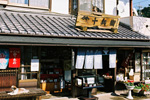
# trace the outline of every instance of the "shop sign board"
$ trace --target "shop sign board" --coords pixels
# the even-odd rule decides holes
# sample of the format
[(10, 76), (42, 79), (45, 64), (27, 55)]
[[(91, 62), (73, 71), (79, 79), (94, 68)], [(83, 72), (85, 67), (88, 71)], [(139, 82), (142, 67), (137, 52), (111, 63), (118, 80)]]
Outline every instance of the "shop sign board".
[(31, 71), (39, 71), (39, 59), (31, 59)]
[(9, 50), (7, 49), (0, 49), (0, 69), (6, 69), (8, 65), (9, 59)]
[(88, 26), (89, 27), (91, 28), (98, 27), (100, 29), (109, 29), (113, 32), (116, 33), (118, 32), (119, 20), (120, 17), (118, 16), (108, 15), (101, 13), (94, 13), (84, 12), (80, 11), (79, 13), (78, 11), (78, 15), (76, 21), (76, 27), (80, 27), (83, 31), (87, 31)]
[(20, 57), (21, 53), (20, 48), (10, 48), (9, 50), (10, 54), (9, 61), (9, 68), (19, 68), (20, 66)]

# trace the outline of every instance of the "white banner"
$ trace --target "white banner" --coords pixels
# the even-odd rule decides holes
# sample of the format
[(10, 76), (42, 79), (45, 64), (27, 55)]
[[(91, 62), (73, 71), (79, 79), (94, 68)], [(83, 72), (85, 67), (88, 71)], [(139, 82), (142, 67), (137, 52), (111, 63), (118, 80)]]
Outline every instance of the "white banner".
[(31, 71), (39, 71), (39, 59), (31, 59)]
[(110, 50), (109, 57), (109, 68), (115, 68), (116, 66), (116, 50)]
[(94, 54), (94, 69), (103, 69), (102, 56), (102, 51), (100, 50), (96, 50)]
[(83, 49), (78, 49), (76, 63), (75, 68), (78, 69), (83, 69), (83, 67), (85, 56), (85, 50)]
[(93, 69), (93, 54), (94, 56), (93, 50), (87, 50), (86, 53), (85, 60), (85, 64), (84, 69)]

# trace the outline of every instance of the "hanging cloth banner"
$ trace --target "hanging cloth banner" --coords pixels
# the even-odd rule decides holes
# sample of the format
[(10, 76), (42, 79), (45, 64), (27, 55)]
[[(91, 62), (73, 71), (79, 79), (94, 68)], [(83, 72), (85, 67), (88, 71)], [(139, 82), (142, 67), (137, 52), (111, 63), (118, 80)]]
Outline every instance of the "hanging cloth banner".
[(100, 50), (96, 50), (94, 54), (94, 69), (103, 69), (102, 56), (102, 51)]
[(9, 59), (9, 50), (5, 49), (0, 49), (0, 69), (6, 69), (8, 65)]
[(116, 66), (116, 50), (110, 50), (109, 57), (109, 68), (115, 68)]
[(77, 56), (75, 68), (78, 69), (83, 69), (83, 67), (85, 56), (85, 49), (83, 49), (79, 48), (77, 54)]
[(19, 68), (20, 66), (20, 48), (10, 48), (10, 57), (9, 64), (9, 68)]
[(87, 50), (86, 53), (85, 60), (85, 64), (84, 69), (93, 69), (93, 56), (94, 58), (93, 54), (94, 56), (93, 50)]

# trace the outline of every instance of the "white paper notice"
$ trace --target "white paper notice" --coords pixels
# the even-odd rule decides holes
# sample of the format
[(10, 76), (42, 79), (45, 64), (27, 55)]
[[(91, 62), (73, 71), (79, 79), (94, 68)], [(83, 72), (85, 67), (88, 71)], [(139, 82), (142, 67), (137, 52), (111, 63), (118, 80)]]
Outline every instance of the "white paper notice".
[(115, 68), (116, 66), (116, 50), (110, 50), (109, 59), (109, 68)]
[(94, 56), (94, 69), (103, 69), (102, 58), (102, 51), (100, 50), (96, 50)]
[(78, 49), (77, 55), (76, 64), (75, 68), (78, 69), (83, 69), (83, 67), (85, 56), (85, 49)]
[(93, 78), (87, 78), (87, 83), (90, 84), (94, 84), (95, 83), (95, 79)]
[(77, 79), (77, 81), (78, 85), (82, 85), (82, 80), (81, 79)]
[(85, 60), (85, 64), (84, 69), (93, 69), (93, 50), (87, 50)]
[(39, 59), (31, 59), (31, 71), (39, 71)]

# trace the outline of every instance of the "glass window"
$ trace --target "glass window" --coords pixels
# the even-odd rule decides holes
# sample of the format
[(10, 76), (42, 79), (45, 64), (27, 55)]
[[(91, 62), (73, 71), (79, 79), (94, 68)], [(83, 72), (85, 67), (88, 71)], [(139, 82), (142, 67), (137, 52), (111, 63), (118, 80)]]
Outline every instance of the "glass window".
[(9, 0), (9, 3), (13, 4), (11, 3), (15, 4), (14, 3), (18, 5), (21, 4), (29, 5), (29, 7), (36, 7), (49, 8), (49, 0)]
[(79, 3), (79, 11), (86, 11), (91, 12), (92, 8), (91, 0), (80, 0)]
[(15, 3), (24, 4), (28, 4), (28, 0), (9, 0), (10, 3)]
[(49, 6), (49, 0), (30, 0), (30, 4), (29, 2), (30, 6), (32, 6), (43, 7), (48, 8)]
[(102, 12), (100, 13), (104, 12), (104, 0), (73, 0), (72, 3), (72, 11), (76, 11), (75, 10), (77, 11), (77, 9), (80, 11), (94, 12)]
[(93, 0), (92, 3), (92, 11), (95, 12), (103, 12), (103, 0)]

